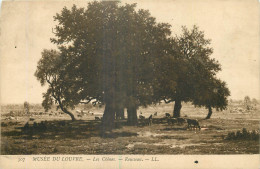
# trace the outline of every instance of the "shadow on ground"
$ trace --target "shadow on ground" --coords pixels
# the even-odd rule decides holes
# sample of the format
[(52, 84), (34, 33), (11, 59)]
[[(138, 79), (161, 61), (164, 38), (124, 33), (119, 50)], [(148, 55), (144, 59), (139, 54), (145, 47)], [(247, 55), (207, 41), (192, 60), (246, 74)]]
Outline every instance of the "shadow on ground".
[[(2, 136), (14, 137), (18, 137), (20, 138), (29, 140), (38, 139), (44, 140), (45, 139), (57, 139), (55, 140), (64, 139), (70, 139), (74, 140), (85, 139), (92, 137), (113, 138), (124, 137), (137, 136), (137, 133), (129, 132), (102, 132), (101, 127), (101, 122), (92, 120), (93, 121), (86, 121), (82, 120), (74, 121), (67, 121), (63, 120), (65, 121), (45, 121), (42, 125), (38, 125), (30, 124), (29, 126), (25, 127), (18, 127), (17, 126), (15, 130), (7, 131), (2, 131)], [(115, 124), (115, 128), (121, 128), (127, 122), (123, 121), (116, 121)]]

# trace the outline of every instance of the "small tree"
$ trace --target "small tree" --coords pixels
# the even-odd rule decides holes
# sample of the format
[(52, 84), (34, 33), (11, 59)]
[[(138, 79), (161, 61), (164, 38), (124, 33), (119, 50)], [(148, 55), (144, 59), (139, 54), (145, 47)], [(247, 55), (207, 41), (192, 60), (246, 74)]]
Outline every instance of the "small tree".
[(192, 103), (196, 106), (200, 106), (198, 107), (205, 106), (208, 110), (208, 114), (206, 118), (207, 119), (209, 119), (211, 117), (212, 113), (212, 108), (216, 108), (217, 110), (221, 110), (221, 111), (227, 108), (228, 103), (228, 99), (227, 98), (230, 94), (230, 92), (228, 88), (226, 87), (226, 83), (221, 81), (222, 80), (218, 79), (212, 77), (212, 80), (207, 82), (205, 80), (201, 85), (201, 90), (195, 90), (194, 92), (193, 101)]
[(251, 106), (251, 100), (249, 96), (245, 96), (244, 100), (244, 104), (247, 110), (250, 110)]
[(70, 112), (68, 110), (69, 107), (74, 107), (69, 103), (73, 103), (77, 101), (76, 96), (76, 94), (72, 92), (73, 87), (73, 83), (70, 82), (74, 79), (69, 79), (63, 71), (63, 66), (67, 64), (63, 62), (63, 61), (61, 56), (59, 52), (55, 50), (44, 50), (42, 53), (42, 57), (38, 63), (37, 69), (35, 73), (35, 75), (40, 82), (42, 86), (46, 84), (47, 83), (49, 88), (48, 89), (46, 93), (43, 93), (43, 97), (44, 99), (42, 103), (43, 108), (44, 107), (45, 111), (48, 111), (54, 103), (58, 104), (58, 105), (57, 109), (61, 109), (64, 113), (68, 114), (72, 119), (72, 120), (76, 120), (75, 119), (74, 115)]
[(249, 96), (245, 96), (244, 101), (245, 104), (250, 104), (251, 100)]
[(258, 105), (258, 100), (254, 98), (252, 99), (252, 103), (256, 105), (257, 103)]
[(29, 114), (30, 108), (29, 102), (25, 101), (24, 104), (24, 111), (28, 114)]

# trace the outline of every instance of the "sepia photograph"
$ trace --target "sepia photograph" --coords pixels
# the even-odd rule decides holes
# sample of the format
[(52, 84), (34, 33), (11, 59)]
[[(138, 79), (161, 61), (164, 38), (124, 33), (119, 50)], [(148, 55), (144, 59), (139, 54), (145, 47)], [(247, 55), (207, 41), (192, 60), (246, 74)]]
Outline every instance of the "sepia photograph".
[[(260, 90), (260, 17), (258, 0), (173, 0), (151, 1), (145, 0), (97, 1), (93, 0), (83, 1), (2, 1), (0, 19), (0, 92), (1, 114), (1, 156), (17, 155), (31, 158), (35, 161), (85, 161), (83, 163), (99, 161), (130, 162), (134, 162), (142, 166), (147, 163), (164, 161), (166, 157), (188, 155), (202, 155), (222, 157), (233, 155), (249, 155), (255, 167), (259, 167), (259, 159), (254, 156), (259, 154)], [(72, 156), (74, 155), (91, 155), (90, 159)], [(61, 158), (52, 155), (72, 155)], [(199, 165), (199, 161), (193, 160), (193, 165)], [(154, 155), (146, 159), (143, 155)], [(45, 159), (38, 155), (47, 155)], [(129, 155), (121, 159), (121, 155)], [(48, 155), (54, 156), (50, 160)], [(23, 162), (23, 158), (18, 159)]]

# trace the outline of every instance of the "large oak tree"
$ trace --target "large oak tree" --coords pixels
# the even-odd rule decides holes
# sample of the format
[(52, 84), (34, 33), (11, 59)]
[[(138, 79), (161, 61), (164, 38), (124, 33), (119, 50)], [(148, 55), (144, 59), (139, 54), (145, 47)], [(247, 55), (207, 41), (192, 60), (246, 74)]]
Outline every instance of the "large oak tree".
[(160, 57), (165, 55), (164, 43), (170, 34), (170, 25), (163, 23), (156, 23), (155, 18), (150, 15), (149, 11), (145, 10), (136, 10), (136, 4), (131, 4), (121, 5), (117, 2), (89, 2), (87, 8), (78, 8), (74, 5), (70, 10), (65, 7), (54, 18), (57, 23), (55, 30), (55, 38), (50, 40), (58, 46), (62, 60), (66, 79), (74, 84), (68, 88), (71, 93), (75, 93), (74, 98), (69, 94), (64, 94), (64, 100), (72, 106), (84, 101), (105, 104), (105, 109), (103, 119), (104, 130), (113, 128), (115, 113), (123, 108), (127, 108), (128, 116), (128, 123), (132, 125), (137, 124), (137, 116), (136, 109), (140, 106), (145, 106), (152, 103), (153, 87), (154, 81), (153, 77), (155, 69), (155, 62)]

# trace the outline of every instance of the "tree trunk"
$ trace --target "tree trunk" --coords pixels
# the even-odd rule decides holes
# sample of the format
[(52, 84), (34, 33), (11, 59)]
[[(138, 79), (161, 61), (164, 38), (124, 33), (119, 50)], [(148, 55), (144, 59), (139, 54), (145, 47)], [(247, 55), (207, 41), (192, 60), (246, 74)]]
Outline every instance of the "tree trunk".
[(62, 111), (67, 114), (71, 117), (72, 121), (75, 121), (76, 120), (73, 114), (70, 112), (65, 108), (64, 107)]
[[(52, 92), (52, 96), (56, 99), (54, 100), (58, 101), (59, 106), (62, 111), (67, 114), (71, 117), (72, 121), (75, 121), (76, 120), (73, 114), (70, 112), (64, 107), (63, 106), (62, 102), (59, 96), (56, 97), (53, 91)], [(51, 86), (54, 91), (53, 84), (49, 82), (48, 82)]]
[(209, 112), (208, 110), (208, 114), (206, 118), (206, 119), (210, 119), (210, 118), (212, 114), (212, 109), (210, 105), (208, 108)]
[(128, 125), (132, 125), (131, 126), (137, 125), (137, 111), (136, 107), (129, 107), (131, 108), (127, 108), (127, 113), (128, 117), (127, 121)]
[(103, 132), (106, 131), (111, 131), (114, 127), (115, 111), (115, 110), (111, 104), (106, 104), (103, 117), (103, 125), (102, 123)]
[(117, 109), (116, 114), (116, 119), (124, 119), (124, 109)]
[(182, 107), (181, 102), (182, 101), (178, 99), (175, 101), (173, 113), (173, 117), (176, 118), (180, 117), (180, 111)]
[(65, 108), (63, 106), (60, 100), (58, 100), (59, 105), (62, 111), (67, 114), (71, 117), (72, 121), (75, 121), (76, 120), (73, 114), (70, 112)]

